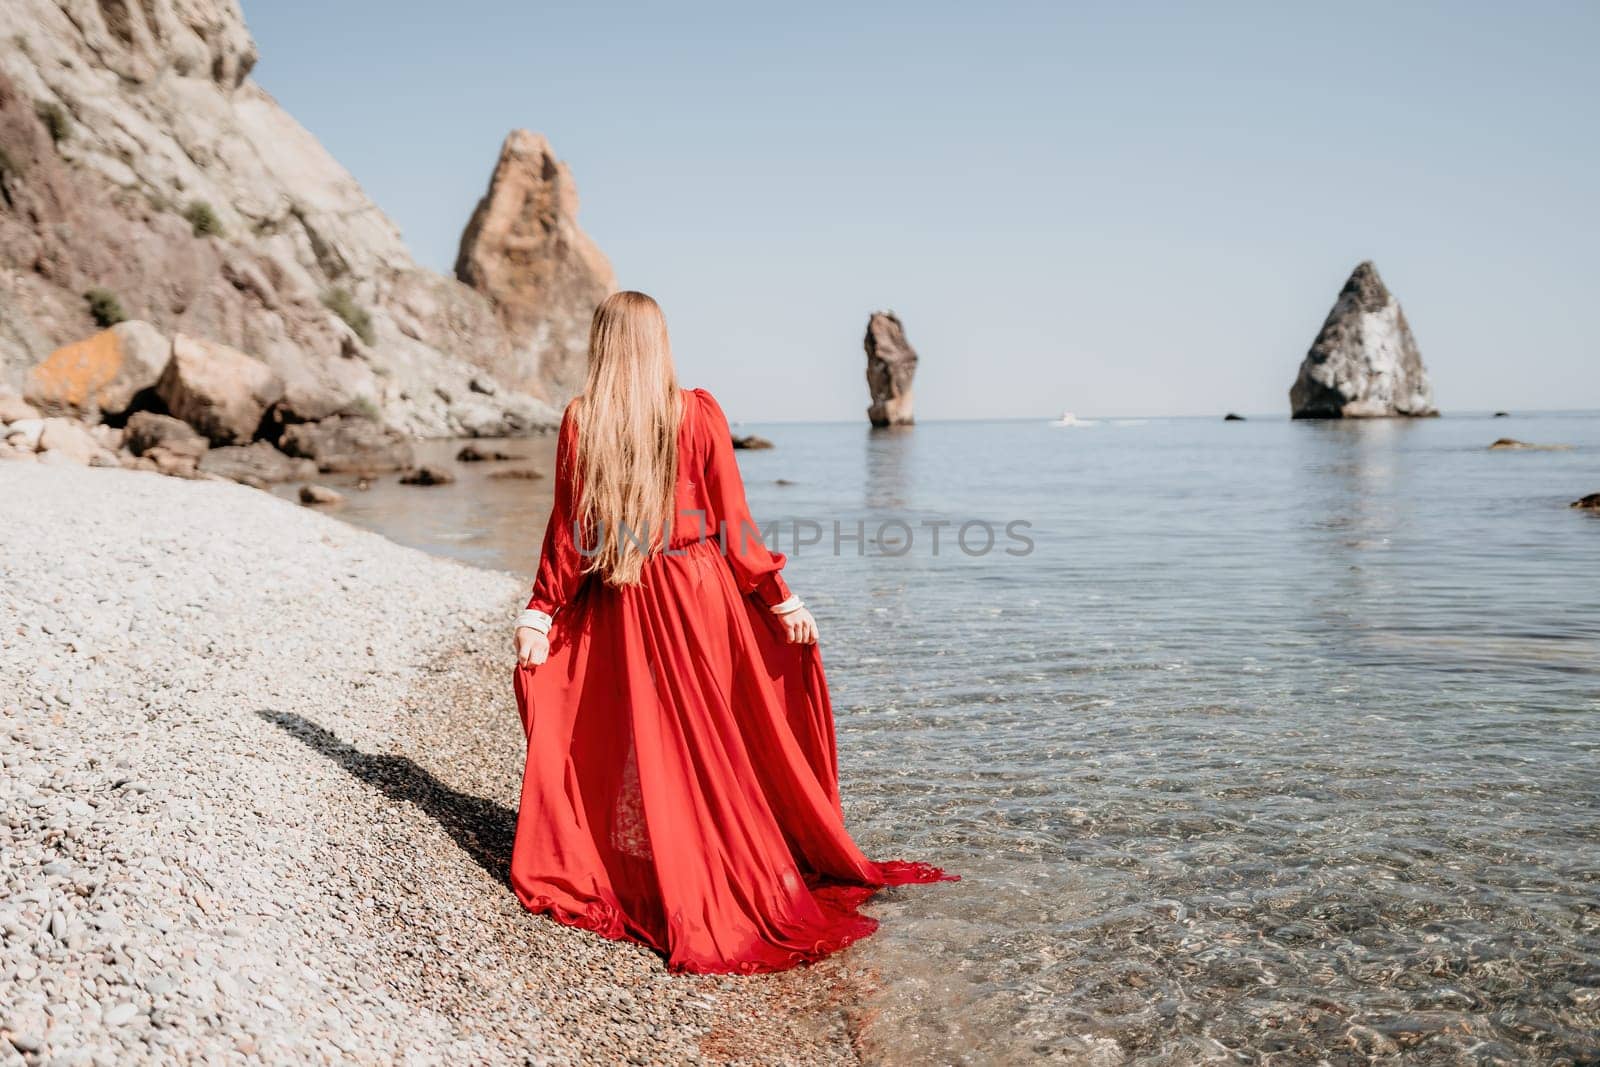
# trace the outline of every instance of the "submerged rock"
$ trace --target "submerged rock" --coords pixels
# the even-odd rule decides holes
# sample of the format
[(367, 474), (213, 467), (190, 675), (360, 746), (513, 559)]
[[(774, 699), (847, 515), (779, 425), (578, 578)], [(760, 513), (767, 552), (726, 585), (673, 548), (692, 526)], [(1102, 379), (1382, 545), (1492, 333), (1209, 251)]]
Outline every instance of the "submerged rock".
[(515, 455), (492, 449), (484, 449), (475, 444), (467, 444), (460, 449), (456, 456), (456, 461), (465, 463), (480, 462), (506, 461), (522, 458)]
[(1244, 416), (1239, 415), (1231, 412), (1225, 415), (1223, 421), (1227, 422), (1236, 421), (1246, 421)]
[(1299, 376), (1290, 391), (1292, 416), (1297, 419), (1437, 415), (1427, 374), (1415, 341), (1399, 303), (1386, 288), (1371, 261), (1361, 263), (1350, 276), (1300, 367)]
[(248, 445), (213, 448), (201, 457), (197, 466), (200, 472), (217, 475), (246, 484), (256, 486), (308, 478), (317, 474), (316, 465), (309, 460), (289, 457), (266, 441), (256, 441)]
[(1579, 509), (1590, 510), (1600, 512), (1600, 492), (1596, 492), (1588, 495), (1572, 503), (1570, 507)]
[(771, 441), (756, 435), (732, 435), (732, 447), (740, 450), (763, 450), (775, 447)]
[(337, 505), (343, 503), (345, 497), (338, 492), (328, 487), (316, 484), (301, 485), (298, 495), (302, 504), (309, 505)]
[(414, 464), (414, 452), (410, 441), (370, 419), (349, 415), (339, 415), (313, 423), (294, 424), (286, 427), (280, 439), (280, 446), (289, 454), (314, 460), (318, 469), (325, 472), (348, 472), (371, 473), (406, 469)]
[(1541, 451), (1565, 451), (1570, 450), (1572, 446), (1564, 444), (1549, 445), (1533, 444), (1510, 438), (1499, 438), (1488, 446), (1490, 450), (1518, 450)]
[(873, 426), (909, 425), (914, 422), (912, 384), (919, 357), (906, 338), (902, 322), (891, 312), (875, 312), (870, 316), (864, 341), (867, 360), (866, 376), (871, 400), (867, 413)]
[(533, 468), (512, 468), (493, 471), (488, 475), (491, 479), (504, 480), (538, 480), (544, 477), (543, 473)]
[(408, 471), (399, 479), (402, 484), (420, 486), (434, 486), (452, 484), (456, 480), (454, 475), (440, 468), (424, 465)]

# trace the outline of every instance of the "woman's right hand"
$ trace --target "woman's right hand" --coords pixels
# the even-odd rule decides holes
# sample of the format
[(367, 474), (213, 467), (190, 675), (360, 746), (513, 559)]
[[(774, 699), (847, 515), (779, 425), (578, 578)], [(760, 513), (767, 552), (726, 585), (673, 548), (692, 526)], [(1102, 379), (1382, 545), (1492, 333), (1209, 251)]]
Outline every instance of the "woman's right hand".
[(783, 626), (788, 642), (792, 644), (816, 644), (819, 637), (817, 623), (807, 608), (801, 607), (778, 617)]
[(530, 627), (518, 627), (515, 631), (515, 644), (518, 667), (531, 667), (544, 663), (549, 656), (549, 636)]

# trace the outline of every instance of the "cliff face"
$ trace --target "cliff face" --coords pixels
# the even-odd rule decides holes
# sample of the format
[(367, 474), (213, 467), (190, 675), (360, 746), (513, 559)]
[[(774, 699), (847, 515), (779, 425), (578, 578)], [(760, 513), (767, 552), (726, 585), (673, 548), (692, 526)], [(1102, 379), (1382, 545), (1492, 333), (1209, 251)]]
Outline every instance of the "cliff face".
[(1363, 262), (1353, 271), (1306, 356), (1290, 392), (1293, 418), (1338, 418), (1436, 415), (1428, 375), (1400, 304), (1387, 289), (1371, 262)]
[(577, 189), (566, 166), (557, 159), (544, 137), (520, 129), (508, 135), (486, 192), (463, 234), (456, 267), (457, 278), (490, 299), (513, 347), (506, 371), (508, 384), (545, 395), (558, 406), (580, 391), (586, 375), (589, 321), (597, 304), (616, 288), (609, 261), (577, 225)]
[[(257, 54), (235, 0), (6, 0), (0, 7), (0, 384), (21, 385), (26, 370), (58, 347), (95, 332), (84, 293), (102, 289), (125, 316), (232, 346), (261, 358), (286, 381), (285, 415), (315, 419), (350, 404), (375, 407), (396, 428), (423, 435), (508, 432), (554, 419), (553, 408), (527, 394), (548, 392), (538, 334), (508, 333), (493, 301), (470, 287), (417, 266), (393, 225), (344, 169), (249, 76)], [(588, 322), (588, 312), (572, 300), (544, 320), (550, 335), (562, 333), (562, 313)], [(547, 268), (545, 290), (558, 290), (564, 264)], [(572, 357), (564, 346), (555, 364), (566, 368)]]

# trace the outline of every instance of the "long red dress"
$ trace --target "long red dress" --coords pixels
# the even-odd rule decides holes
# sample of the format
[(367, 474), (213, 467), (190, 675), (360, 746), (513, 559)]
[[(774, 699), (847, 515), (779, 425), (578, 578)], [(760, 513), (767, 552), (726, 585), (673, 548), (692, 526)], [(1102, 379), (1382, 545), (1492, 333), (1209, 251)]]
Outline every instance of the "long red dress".
[(573, 409), (563, 419), (557, 452), (555, 497), (529, 606), (554, 616), (547, 662), (515, 671), (515, 692), (529, 745), (511, 868), (511, 885), (527, 908), (614, 939), (633, 940), (663, 952), (672, 971), (744, 973), (778, 970), (815, 960), (874, 931), (877, 922), (857, 910), (878, 887), (948, 878), (926, 864), (869, 861), (845, 830), (840, 804), (831, 703), (817, 646), (788, 644), (770, 606), (790, 596), (780, 571), (786, 559), (743, 530), (753, 530), (725, 416), (709, 392), (688, 390), (680, 429), (675, 528), (667, 551), (649, 558), (638, 586), (618, 588), (585, 574), (573, 527), (578, 495)]

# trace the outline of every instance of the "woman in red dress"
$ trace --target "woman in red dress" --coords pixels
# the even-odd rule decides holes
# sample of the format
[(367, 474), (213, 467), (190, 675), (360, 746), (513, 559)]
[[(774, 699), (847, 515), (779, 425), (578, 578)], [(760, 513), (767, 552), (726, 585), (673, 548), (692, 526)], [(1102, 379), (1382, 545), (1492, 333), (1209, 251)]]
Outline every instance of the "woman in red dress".
[(517, 622), (515, 689), (528, 747), (510, 882), (526, 907), (610, 938), (640, 942), (664, 954), (670, 970), (713, 973), (774, 971), (815, 960), (872, 932), (877, 922), (857, 910), (878, 887), (948, 878), (928, 864), (868, 860), (845, 830), (839, 798), (832, 714), (813, 618), (780, 575), (785, 556), (767, 550), (750, 518), (725, 416), (709, 392), (678, 389), (661, 309), (648, 295), (623, 291), (602, 302), (592, 321), (587, 388), (564, 413), (557, 449), (555, 495), (531, 599)]

